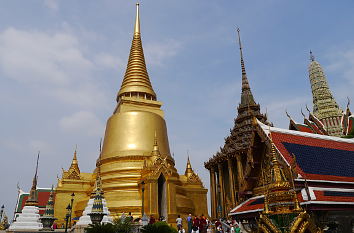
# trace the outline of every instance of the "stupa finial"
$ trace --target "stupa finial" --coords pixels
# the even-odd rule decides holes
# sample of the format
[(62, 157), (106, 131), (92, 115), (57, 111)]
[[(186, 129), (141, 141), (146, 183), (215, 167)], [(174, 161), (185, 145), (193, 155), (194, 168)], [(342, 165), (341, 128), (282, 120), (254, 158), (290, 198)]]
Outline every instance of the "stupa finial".
[(192, 168), (190, 160), (189, 151), (187, 151), (187, 162), (186, 166), (185, 175), (188, 176), (194, 173)]
[(144, 98), (150, 100), (156, 100), (156, 95), (152, 87), (147, 70), (144, 55), (141, 38), (140, 26), (139, 3), (136, 3), (136, 19), (134, 27), (134, 33), (127, 66), (123, 81), (117, 97), (117, 101), (119, 102), (120, 97), (125, 96), (137, 98)]
[(134, 30), (134, 34), (140, 34), (140, 23), (139, 8), (139, 4), (137, 1), (136, 6), (136, 20)]

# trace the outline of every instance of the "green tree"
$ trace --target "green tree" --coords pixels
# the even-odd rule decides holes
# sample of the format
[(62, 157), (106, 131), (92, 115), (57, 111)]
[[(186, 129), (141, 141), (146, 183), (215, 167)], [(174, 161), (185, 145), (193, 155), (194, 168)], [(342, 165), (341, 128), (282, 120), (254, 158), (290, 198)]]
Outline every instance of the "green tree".
[(109, 223), (105, 223), (107, 224), (90, 224), (88, 228), (86, 228), (86, 232), (89, 233), (116, 233), (116, 230), (114, 225)]
[(177, 233), (177, 230), (174, 228), (169, 226), (167, 223), (163, 222), (155, 222), (157, 223), (147, 225), (142, 228), (142, 233)]
[(130, 233), (132, 229), (132, 222), (130, 218), (126, 217), (127, 218), (116, 218), (113, 223), (114, 223), (115, 229), (116, 229), (116, 233)]

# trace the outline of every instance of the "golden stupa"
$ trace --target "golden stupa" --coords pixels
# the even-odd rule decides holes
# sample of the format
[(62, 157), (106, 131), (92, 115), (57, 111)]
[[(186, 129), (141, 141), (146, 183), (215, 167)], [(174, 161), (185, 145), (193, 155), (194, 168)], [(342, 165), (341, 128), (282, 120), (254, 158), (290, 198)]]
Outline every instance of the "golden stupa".
[[(204, 187), (198, 175), (194, 172), (188, 159), (185, 174), (179, 175), (175, 167), (175, 162), (170, 153), (167, 129), (163, 110), (161, 109), (162, 103), (158, 101), (150, 81), (146, 67), (141, 38), (139, 12), (139, 3), (136, 7), (136, 19), (133, 38), (127, 67), (122, 84), (117, 96), (117, 106), (107, 122), (103, 145), (100, 157), (100, 161), (95, 164), (100, 167), (103, 191), (110, 213), (119, 214), (130, 212), (137, 217), (142, 215), (142, 183), (144, 183), (144, 213), (156, 217), (164, 216), (170, 222), (175, 222), (177, 215), (198, 214), (207, 214), (207, 191)], [(58, 181), (55, 205), (61, 208), (70, 200), (70, 193), (75, 192), (75, 201), (73, 213), (77, 216), (81, 215), (94, 186), (95, 174), (80, 173), (75, 152), (72, 164), (68, 171), (63, 171), (63, 176)], [(64, 219), (64, 211), (55, 211), (57, 219)]]

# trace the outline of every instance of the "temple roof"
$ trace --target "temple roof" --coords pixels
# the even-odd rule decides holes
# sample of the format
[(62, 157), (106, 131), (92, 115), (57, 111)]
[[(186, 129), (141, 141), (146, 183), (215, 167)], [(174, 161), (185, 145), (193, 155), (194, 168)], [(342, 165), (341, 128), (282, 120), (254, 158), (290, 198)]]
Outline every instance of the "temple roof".
[[(51, 190), (51, 188), (37, 188), (36, 190), (38, 194), (38, 200), (39, 214), (44, 214), (45, 208), (49, 198)], [(25, 204), (29, 197), (29, 193), (26, 193), (22, 191), (20, 191), (18, 199), (18, 202), (16, 207), (16, 211), (17, 213), (22, 211), (22, 209), (25, 205)]]
[(77, 150), (75, 149), (72, 161), (70, 166), (68, 170), (66, 171), (63, 170), (62, 178), (67, 179), (81, 179), (81, 173), (78, 165), (77, 154)]
[(242, 77), (241, 99), (237, 109), (238, 111), (237, 117), (234, 120), (234, 127), (230, 130), (230, 134), (225, 139), (225, 143), (215, 155), (206, 162), (205, 161), (204, 167), (209, 168), (213, 164), (218, 161), (222, 161), (229, 156), (234, 156), (238, 153), (246, 153), (250, 146), (252, 134), (252, 120), (254, 116), (261, 121), (265, 123), (267, 122), (267, 118), (265, 114), (261, 114), (260, 109), (260, 105), (256, 103), (252, 94), (246, 71), (245, 66), (241, 41), (240, 36), (240, 31), (241, 30), (237, 29), (240, 54), (241, 71)]
[(288, 164), (294, 164), (294, 156), (295, 154), (296, 166), (296, 171), (299, 175), (299, 178), (310, 180), (330, 181), (339, 182), (354, 182), (354, 163), (352, 162), (354, 157), (354, 139), (345, 139), (337, 137), (309, 133), (270, 127), (257, 120), (257, 121), (267, 136), (271, 130), (272, 139), (278, 151)]
[(134, 34), (126, 71), (122, 84), (117, 97), (117, 102), (119, 99), (119, 97), (127, 94), (130, 95), (134, 93), (145, 94), (151, 97), (155, 100), (156, 99), (156, 95), (152, 87), (147, 70), (144, 55), (141, 38), (140, 27), (139, 4), (138, 2), (136, 5), (136, 21), (134, 27)]

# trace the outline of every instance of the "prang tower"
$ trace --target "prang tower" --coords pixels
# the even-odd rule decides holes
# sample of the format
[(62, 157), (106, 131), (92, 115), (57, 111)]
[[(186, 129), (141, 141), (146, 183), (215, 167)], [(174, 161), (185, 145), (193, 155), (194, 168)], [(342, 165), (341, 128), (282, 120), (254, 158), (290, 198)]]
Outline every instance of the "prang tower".
[(309, 78), (310, 80), (313, 99), (313, 114), (321, 121), (325, 128), (328, 134), (332, 136), (342, 136), (342, 121), (343, 111), (338, 105), (331, 92), (325, 75), (323, 70), (321, 66), (315, 59), (311, 51), (310, 53), (310, 58), (311, 62), (309, 66)]

